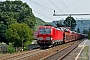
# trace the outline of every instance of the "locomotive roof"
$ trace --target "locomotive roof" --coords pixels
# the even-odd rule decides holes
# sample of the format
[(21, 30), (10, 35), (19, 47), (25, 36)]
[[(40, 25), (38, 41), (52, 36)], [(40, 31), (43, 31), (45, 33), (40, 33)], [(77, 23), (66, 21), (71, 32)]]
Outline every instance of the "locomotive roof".
[(53, 27), (51, 26), (41, 26), (38, 28), (45, 28), (43, 27), (49, 28)]
[(58, 30), (69, 31), (71, 31), (69, 27), (56, 27), (58, 28), (51, 26), (41, 26), (38, 28), (46, 28), (44, 27), (49, 28), (54, 28)]

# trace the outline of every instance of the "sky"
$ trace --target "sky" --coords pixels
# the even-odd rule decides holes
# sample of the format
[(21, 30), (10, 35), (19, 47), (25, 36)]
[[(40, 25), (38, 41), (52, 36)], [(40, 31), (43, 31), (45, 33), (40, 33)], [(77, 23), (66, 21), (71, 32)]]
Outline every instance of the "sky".
[[(40, 18), (46, 22), (50, 22), (59, 20), (64, 19), (68, 16), (53, 16), (54, 12), (55, 9), (55, 14), (83, 14), (81, 13), (89, 14), (90, 12), (90, 0), (22, 0), (22, 1), (27, 3), (30, 7), (31, 9), (32, 7), (32, 11), (35, 16)], [(74, 17), (76, 19), (90, 19), (90, 15), (88, 16), (83, 15), (81, 16), (71, 16)], [(4, 0), (0, 0), (2, 1)]]

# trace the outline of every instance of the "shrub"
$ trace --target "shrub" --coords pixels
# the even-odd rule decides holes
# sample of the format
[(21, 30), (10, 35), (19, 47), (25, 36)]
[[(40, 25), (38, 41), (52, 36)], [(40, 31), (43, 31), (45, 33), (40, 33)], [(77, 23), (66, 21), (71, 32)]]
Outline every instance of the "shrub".
[(29, 41), (26, 41), (28, 42), (25, 42), (24, 46), (24, 50), (28, 50), (28, 45), (29, 45), (33, 42)]
[(15, 48), (14, 48), (12, 43), (10, 43), (7, 47), (8, 54), (9, 53), (15, 53)]

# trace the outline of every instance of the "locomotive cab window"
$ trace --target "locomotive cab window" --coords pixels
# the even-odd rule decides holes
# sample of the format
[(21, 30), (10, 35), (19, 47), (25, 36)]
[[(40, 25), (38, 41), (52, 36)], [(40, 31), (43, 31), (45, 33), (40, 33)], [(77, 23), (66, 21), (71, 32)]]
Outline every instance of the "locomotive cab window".
[(39, 34), (50, 34), (51, 33), (51, 29), (49, 28), (40, 28), (39, 30)]

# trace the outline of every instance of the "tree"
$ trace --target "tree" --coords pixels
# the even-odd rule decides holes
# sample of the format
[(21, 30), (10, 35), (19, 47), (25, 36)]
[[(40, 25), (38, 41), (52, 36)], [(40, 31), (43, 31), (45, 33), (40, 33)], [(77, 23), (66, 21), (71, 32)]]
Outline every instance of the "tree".
[(71, 30), (74, 30), (76, 26), (76, 22), (74, 18), (70, 16), (71, 17), (67, 17), (64, 22), (63, 22), (65, 26), (70, 27), (71, 27)]
[(24, 23), (28, 25), (31, 29), (34, 29), (35, 23), (36, 25), (36, 20), (34, 14), (33, 15), (32, 10), (27, 3), (23, 3), (23, 2), (19, 0), (13, 1), (5, 0), (7, 1), (0, 2), (0, 41), (6, 40), (6, 34), (5, 36), (6, 30), (7, 30), (9, 25), (17, 22), (20, 23)]
[(28, 41), (32, 42), (33, 38), (33, 32), (27, 24), (23, 23), (14, 23), (16, 24), (11, 24), (6, 31), (6, 37), (9, 41), (10, 42), (14, 43), (14, 46), (18, 46), (16, 47), (21, 46), (23, 47), (24, 43), (27, 41)]
[(80, 29), (78, 27), (77, 32), (80, 33)]
[(61, 20), (58, 24), (59, 27), (62, 27), (63, 26)]
[(5, 35), (6, 31), (8, 27), (8, 25), (13, 24), (11, 23), (16, 23), (17, 21), (17, 20), (11, 17), (7, 16), (7, 13), (3, 12), (0, 14), (0, 42), (4, 42), (8, 44), (8, 42)]
[[(17, 1), (10, 1), (0, 2), (0, 12), (1, 16), (6, 16), (10, 18), (13, 18), (17, 20), (17, 22), (22, 23), (22, 22), (27, 24), (27, 26), (28, 24), (30, 28), (33, 28), (35, 26), (36, 22), (36, 20), (34, 14), (33, 15), (32, 10), (27, 3), (23, 3), (22, 1), (15, 0)], [(29, 25), (28, 23), (29, 21)]]
[(40, 27), (38, 26), (43, 26), (49, 23), (47, 21), (47, 23), (41, 19), (37, 17), (36, 18), (36, 24), (34, 30), (34, 31), (38, 31), (36, 30)]
[(88, 39), (90, 39), (90, 30), (88, 33)]
[(53, 22), (56, 26), (57, 27), (62, 27), (63, 26), (61, 21), (53, 21)]
[(90, 27), (89, 30), (90, 32)]
[(88, 31), (87, 30), (83, 30), (83, 34), (88, 34)]

